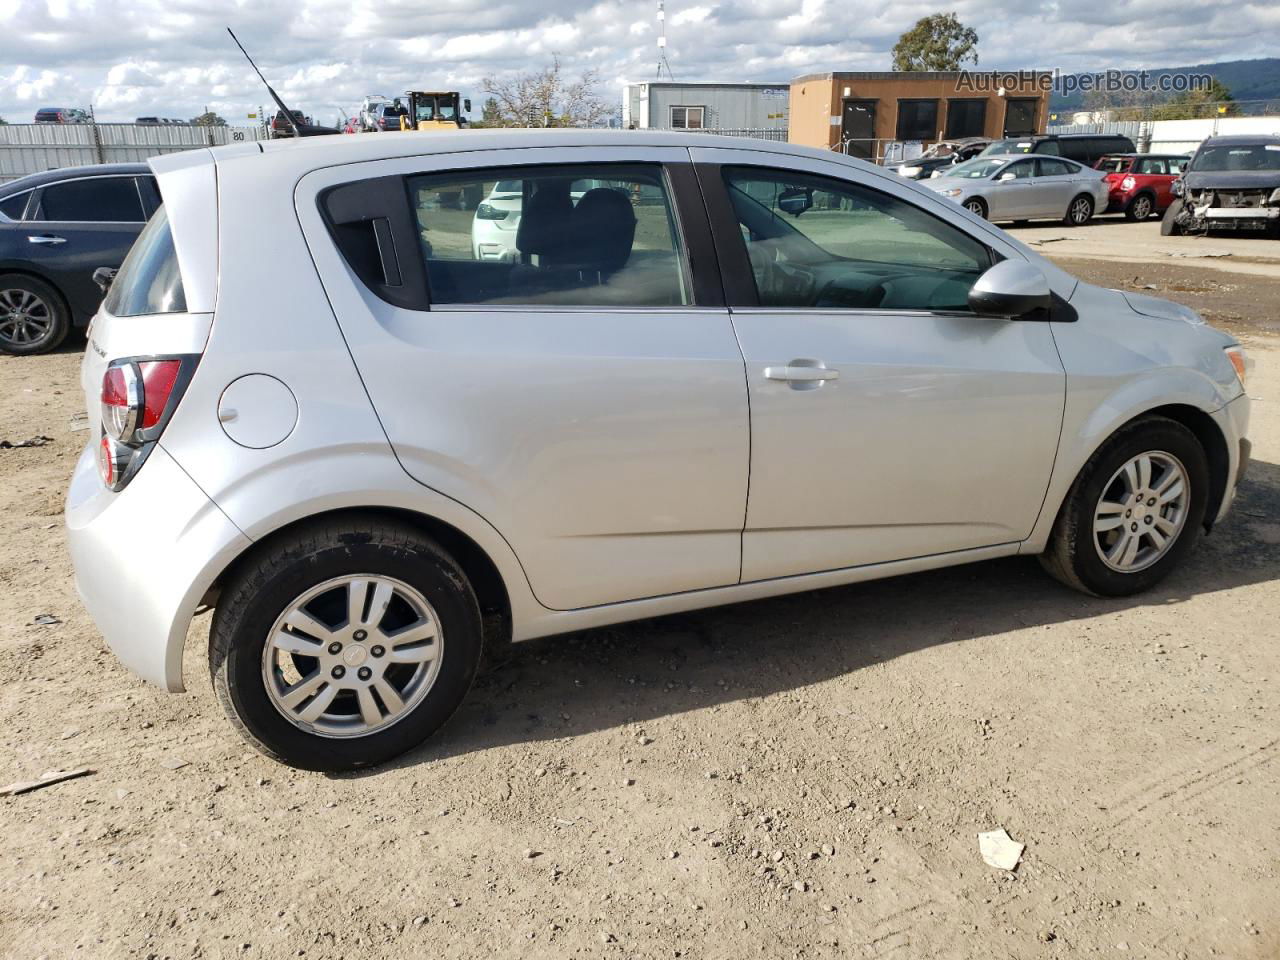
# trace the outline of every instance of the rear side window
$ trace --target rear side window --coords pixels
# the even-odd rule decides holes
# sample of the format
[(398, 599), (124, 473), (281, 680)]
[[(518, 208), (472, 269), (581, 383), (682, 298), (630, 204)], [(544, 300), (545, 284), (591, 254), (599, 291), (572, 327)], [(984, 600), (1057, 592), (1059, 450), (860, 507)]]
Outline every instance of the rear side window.
[(1037, 176), (1047, 177), (1066, 176), (1072, 174), (1076, 168), (1073, 167), (1061, 160), (1052, 158), (1044, 158), (1038, 160)]
[(30, 195), (30, 190), (0, 201), (0, 214), (12, 221), (21, 221)]
[(134, 177), (94, 177), (52, 184), (41, 191), (38, 213), (35, 219), (46, 221), (81, 222), (142, 222), (146, 219)]
[(606, 164), (507, 168), (426, 175), (409, 178), (408, 187), (433, 304), (507, 304), (638, 307), (687, 305), (690, 301), (688, 273), (663, 173), (659, 166)]
[(111, 286), (103, 308), (113, 316), (121, 317), (183, 312), (187, 309), (181, 275), (166, 211), (162, 206), (144, 228), (131, 249)]

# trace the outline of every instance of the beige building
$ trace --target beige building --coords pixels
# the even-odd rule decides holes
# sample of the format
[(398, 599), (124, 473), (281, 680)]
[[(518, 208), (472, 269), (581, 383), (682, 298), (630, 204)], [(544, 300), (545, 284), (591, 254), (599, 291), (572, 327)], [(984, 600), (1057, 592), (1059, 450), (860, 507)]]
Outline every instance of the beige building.
[(1048, 72), (1022, 71), (1009, 73), (945, 72), (836, 72), (799, 77), (791, 82), (789, 142), (827, 149), (839, 149), (852, 155), (877, 160), (884, 156), (886, 146), (893, 142), (930, 144), (938, 140), (972, 136), (998, 138), (1044, 132), (1047, 119), (1050, 88)]

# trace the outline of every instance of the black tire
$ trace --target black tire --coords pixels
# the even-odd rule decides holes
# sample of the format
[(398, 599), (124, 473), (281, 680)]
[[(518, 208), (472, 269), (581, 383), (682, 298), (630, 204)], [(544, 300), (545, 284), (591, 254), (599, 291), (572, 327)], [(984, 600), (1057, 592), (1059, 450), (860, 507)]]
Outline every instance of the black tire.
[[(1063, 217), (1063, 223), (1068, 226), (1082, 226), (1088, 223), (1094, 212), (1094, 200), (1087, 194), (1078, 194), (1069, 204), (1067, 210)], [(1083, 211), (1082, 215), (1076, 211)]]
[(1180, 199), (1175, 199), (1166, 210), (1161, 222), (1160, 232), (1162, 236), (1174, 236), (1181, 235), (1182, 230), (1176, 219), (1183, 209), (1184, 201)]
[[(475, 677), (483, 649), (481, 617), (476, 598), (461, 568), (433, 540), (417, 531), (387, 521), (354, 516), (339, 516), (307, 525), (271, 544), (237, 570), (220, 596), (212, 625), (209, 656), (214, 691), (232, 722), (248, 742), (271, 758), (299, 768), (336, 772), (377, 765), (416, 747), (443, 726), (461, 703)], [(362, 574), (395, 578), (419, 592), (433, 608), (442, 640), (439, 670), (422, 700), (391, 725), (366, 735), (336, 738), (305, 730), (286, 719), (267, 692), (263, 666), (264, 647), (275, 622), (290, 605), (309, 590), (336, 577)]]
[(1144, 221), (1150, 218), (1155, 209), (1155, 202), (1151, 195), (1146, 193), (1140, 193), (1129, 202), (1124, 212), (1127, 219), (1137, 222)]
[[(1052, 576), (1073, 589), (1097, 596), (1127, 596), (1147, 590), (1168, 575), (1193, 547), (1203, 527), (1210, 479), (1207, 456), (1195, 435), (1186, 426), (1164, 417), (1149, 416), (1128, 423), (1109, 438), (1086, 463), (1064, 500), (1041, 563)], [(1093, 522), (1095, 511), (1110, 480), (1125, 463), (1143, 453), (1158, 451), (1177, 457), (1185, 471), (1189, 488), (1186, 517), (1174, 540), (1161, 557), (1148, 567), (1132, 572), (1117, 571), (1104, 562), (1095, 541)]]
[(988, 209), (984, 201), (981, 198), (975, 197), (969, 199), (964, 202), (963, 206), (972, 213), (984, 219), (987, 219)]
[(24, 274), (0, 274), (0, 352), (16, 355), (31, 355), (49, 352), (59, 346), (67, 336), (71, 326), (69, 308), (58, 290), (44, 280)]

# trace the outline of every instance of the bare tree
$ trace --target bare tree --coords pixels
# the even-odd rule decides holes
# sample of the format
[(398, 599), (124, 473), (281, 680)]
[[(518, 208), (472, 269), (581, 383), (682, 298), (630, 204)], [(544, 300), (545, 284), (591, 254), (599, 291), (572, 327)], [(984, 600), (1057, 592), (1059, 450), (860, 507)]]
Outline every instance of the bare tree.
[(587, 127), (600, 125), (614, 111), (597, 93), (599, 75), (593, 70), (584, 71), (576, 81), (570, 82), (564, 77), (558, 55), (551, 65), (540, 70), (520, 73), (504, 78), (491, 76), (483, 78), (482, 87), (496, 106), (491, 112), (486, 102), (485, 125), (509, 127)]

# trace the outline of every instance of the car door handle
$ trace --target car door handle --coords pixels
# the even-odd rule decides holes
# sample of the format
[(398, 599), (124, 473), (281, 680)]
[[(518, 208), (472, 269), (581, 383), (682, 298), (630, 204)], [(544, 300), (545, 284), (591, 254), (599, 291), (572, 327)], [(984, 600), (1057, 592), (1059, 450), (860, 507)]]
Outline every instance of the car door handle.
[(820, 382), (839, 378), (839, 371), (820, 366), (794, 365), (764, 367), (764, 375), (767, 379), (791, 382)]
[(66, 238), (52, 235), (30, 235), (27, 239), (31, 244), (54, 245), (65, 243)]

